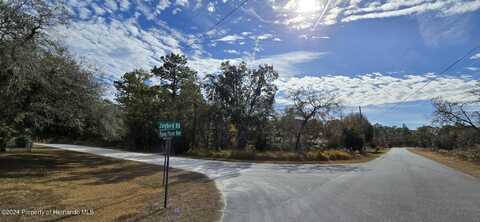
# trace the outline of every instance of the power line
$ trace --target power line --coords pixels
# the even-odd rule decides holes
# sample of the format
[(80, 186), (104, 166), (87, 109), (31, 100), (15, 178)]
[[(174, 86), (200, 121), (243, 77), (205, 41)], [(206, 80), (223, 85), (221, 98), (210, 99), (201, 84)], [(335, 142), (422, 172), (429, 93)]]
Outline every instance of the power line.
[[(475, 47), (470, 50), (464, 55), (452, 63), (444, 69), (438, 74), (438, 76), (442, 76), (448, 71), (456, 65), (462, 61), (474, 52), (479, 49), (480, 49), (480, 45)], [(401, 104), (405, 103), (408, 99), (422, 90), (432, 82), (436, 78), (431, 78), (431, 79), (427, 81), (424, 85), (408, 95), (398, 103), (397, 103), (393, 106), (389, 108), (387, 108), (382, 112), (380, 114), (384, 113), (389, 110), (393, 109), (397, 107)]]
[[(219, 26), (231, 16), (244, 5), (250, 0), (244, 0), (234, 8), (231, 10), (219, 20), (208, 29), (205, 33), (201, 34), (201, 36), (197, 38), (199, 39), (202, 39), (205, 35), (213, 30), (214, 30)], [(187, 44), (188, 47), (190, 47), (196, 44), (199, 44), (199, 42), (194, 42), (198, 39), (196, 39), (191, 43)]]
[(330, 0), (327, 0), (326, 4), (325, 4), (323, 9), (322, 11), (317, 18), (314, 23), (312, 29), (311, 27), (311, 31), (314, 31), (316, 28), (318, 24), (318, 23), (323, 17), (328, 9), (328, 8), (330, 4)]
[(233, 14), (245, 4), (250, 0), (244, 0), (233, 9), (228, 13), (221, 19), (214, 24), (206, 33), (207, 33), (213, 30), (217, 27), (229, 17)]

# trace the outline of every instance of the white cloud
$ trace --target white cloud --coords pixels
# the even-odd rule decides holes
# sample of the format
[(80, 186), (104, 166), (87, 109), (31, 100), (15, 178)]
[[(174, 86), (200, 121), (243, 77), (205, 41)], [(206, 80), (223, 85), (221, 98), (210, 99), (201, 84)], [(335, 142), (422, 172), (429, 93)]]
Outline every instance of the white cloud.
[(284, 77), (289, 76), (294, 76), (300, 74), (300, 68), (302, 64), (314, 61), (322, 58), (326, 53), (324, 52), (297, 51), (296, 51), (293, 52), (283, 53), (260, 58), (250, 61), (253, 65), (268, 64), (273, 65), (275, 69), (279, 72), (279, 75)]
[(196, 5), (195, 3), (194, 10), (200, 9), (198, 8), (202, 7), (202, 0), (196, 0)]
[(224, 50), (224, 52), (232, 54), (238, 54), (236, 55), (241, 54), (236, 50), (231, 49), (227, 50)]
[[(255, 59), (243, 58), (239, 57), (231, 59), (232, 63), (237, 63), (245, 59), (252, 68), (261, 64), (272, 64), (282, 78), (276, 82), (281, 92), (303, 86), (320, 87), (335, 91), (346, 105), (370, 105), (399, 102), (413, 91), (421, 87), (431, 78), (436, 78), (423, 90), (408, 100), (410, 101), (430, 99), (439, 96), (452, 100), (467, 100), (466, 92), (474, 88), (478, 82), (470, 77), (440, 77), (432, 74), (418, 75), (409, 75), (402, 77), (397, 77), (380, 74), (367, 74), (354, 77), (339, 75), (316, 76), (294, 77), (301, 73), (299, 68), (302, 64), (321, 59), (325, 52), (294, 51), (287, 53), (273, 55)], [(158, 27), (147, 30), (140, 28), (134, 19), (123, 21), (113, 19), (109, 22), (99, 19), (89, 21), (77, 21), (67, 27), (59, 26), (50, 31), (50, 34), (67, 45), (73, 53), (96, 65), (108, 75), (118, 79), (123, 73), (138, 68), (143, 68), (147, 69), (160, 64), (159, 57), (169, 52), (182, 52), (181, 43), (186, 43), (192, 38), (170, 28), (166, 23), (157, 22)], [(221, 62), (225, 60), (206, 57), (195, 54), (189, 60), (189, 66), (199, 71), (200, 77), (217, 71)], [(245, 39), (242, 35), (227, 35), (215, 41), (231, 42)], [(256, 37), (260, 39), (274, 38), (272, 34), (266, 34)], [(289, 103), (284, 97), (279, 97), (277, 103)], [(232, 49), (224, 51), (235, 55), (239, 55), (238, 51)], [(470, 57), (474, 59), (480, 59), (480, 53)]]
[(478, 53), (470, 57), (470, 59), (480, 59), (480, 53)]
[(471, 26), (472, 22), (474, 23), (471, 18), (472, 16), (459, 15), (447, 16), (440, 16), (435, 13), (424, 13), (424, 14), (416, 16), (419, 32), (422, 38), (426, 45), (435, 47), (440, 45), (445, 46), (450, 44), (454, 45), (455, 44), (464, 43), (468, 41), (471, 37), (471, 33), (474, 26)]
[[(255, 68), (259, 65), (268, 64), (273, 65), (275, 70), (279, 73), (280, 76), (285, 77), (294, 76), (300, 73), (299, 69), (302, 64), (316, 60), (320, 59), (327, 53), (323, 52), (295, 51), (292, 52), (272, 55), (256, 59), (252, 59), (249, 56), (245, 57), (240, 57), (229, 59), (233, 64), (239, 63), (241, 61), (245, 61), (251, 68)], [(227, 60), (221, 59), (198, 57), (192, 57), (190, 62), (191, 66), (197, 70), (200, 74), (205, 73), (213, 73), (217, 72), (219, 67), (222, 62)]]
[(232, 43), (238, 40), (243, 40), (244, 38), (244, 37), (239, 35), (233, 34), (231, 35), (227, 35), (223, 37), (216, 40), (214, 41), (221, 42), (227, 42)]
[(83, 8), (79, 8), (79, 18), (84, 19), (84, 20), (89, 19), (92, 14), (92, 12), (87, 8), (81, 7)]
[(130, 6), (130, 4), (129, 0), (120, 0), (119, 3), (121, 11), (125, 11), (129, 10)]
[(311, 36), (311, 39), (330, 39), (330, 37), (328, 36)]
[[(400, 77), (377, 73), (354, 76), (340, 75), (309, 76), (297, 77), (294, 75), (299, 73), (297, 67), (303, 63), (311, 61), (316, 59), (320, 59), (323, 54), (311, 52), (299, 51), (288, 53), (275, 55), (255, 60), (250, 60), (246, 59), (247, 64), (252, 68), (256, 68), (258, 65), (265, 64), (273, 65), (280, 75), (280, 79), (275, 82), (279, 89), (279, 93), (275, 101), (281, 105), (287, 105), (291, 103), (285, 96), (289, 90), (297, 89), (301, 87), (309, 87), (328, 90), (334, 92), (343, 103), (348, 106), (360, 106), (376, 105), (401, 102), (408, 95), (424, 86), (429, 81), (434, 78), (428, 85), (412, 97), (408, 98), (407, 102), (422, 100), (429, 100), (436, 97), (441, 97), (453, 101), (467, 101), (473, 99), (468, 92), (477, 87), (478, 81), (469, 76), (462, 76), (458, 77), (448, 76), (438, 76), (432, 73), (428, 73), (421, 75), (407, 75)], [(222, 62), (227, 60), (208, 58), (193, 58), (189, 63), (191, 67), (199, 71), (200, 76), (203, 78), (205, 74), (218, 72), (219, 67)], [(237, 64), (244, 59), (240, 58), (229, 59), (232, 64)]]
[(104, 9), (97, 4), (96, 3), (92, 3), (91, 6), (94, 10), (96, 15), (102, 15), (106, 13), (105, 9)]
[(212, 13), (215, 12), (215, 6), (213, 2), (209, 2), (207, 6), (207, 8), (208, 12)]
[(478, 67), (465, 67), (465, 69), (472, 71), (476, 71), (480, 70), (480, 68)]
[(257, 13), (254, 8), (243, 9), (242, 7), (242, 9), (243, 11), (255, 18), (259, 21), (265, 23), (267, 23), (271, 24), (275, 23), (275, 21), (269, 20), (264, 18)]
[[(317, 25), (332, 25), (341, 22), (349, 22), (366, 19), (372, 19), (421, 14), (428, 12), (435, 12), (442, 16), (448, 16), (472, 12), (480, 9), (480, 1), (476, 0), (438, 0), (434, 1), (430, 0), (397, 0), (373, 1), (341, 0), (332, 0), (320, 1), (314, 6), (307, 7), (303, 6), (305, 0), (291, 0), (286, 3), (283, 1), (271, 1), (272, 7), (278, 14), (277, 18), (281, 23), (293, 28), (298, 29), (312, 28)], [(298, 8), (303, 8), (300, 12)]]
[(157, 5), (157, 9), (161, 11), (162, 11), (170, 6), (171, 2), (168, 0), (160, 0)]
[(182, 11), (182, 9), (180, 8), (176, 8), (172, 10), (172, 14), (175, 15)]
[(303, 34), (299, 36), (299, 38), (308, 39), (308, 35), (304, 34)]
[(188, 0), (176, 0), (175, 4), (178, 6), (180, 6), (185, 7), (189, 5), (189, 4)]
[[(473, 99), (468, 92), (477, 86), (478, 81), (465, 77), (453, 77), (437, 76), (433, 74), (415, 75), (407, 75), (403, 77), (397, 77), (376, 73), (356, 76), (332, 75), (282, 78), (276, 82), (280, 92), (284, 94), (290, 90), (306, 87), (319, 88), (334, 92), (343, 103), (348, 106), (363, 106), (402, 102), (408, 95), (424, 86), (428, 81), (432, 80), (428, 85), (416, 94), (409, 98), (406, 102), (410, 101), (427, 100), (437, 97), (441, 97), (453, 101), (467, 101)], [(282, 97), (279, 101), (288, 104), (289, 100)]]
[(311, 39), (330, 39), (330, 37), (326, 36), (318, 36), (312, 35), (310, 36), (306, 34), (303, 34), (298, 37), (301, 38), (302, 38), (306, 40)]
[[(182, 45), (191, 43), (194, 36), (185, 34), (169, 27), (167, 23), (156, 19), (161, 12), (170, 7), (174, 10), (180, 6), (188, 6), (185, 0), (170, 1), (166, 0), (147, 1), (137, 0), (119, 0), (115, 2), (109, 1), (100, 5), (90, 1), (71, 1), (76, 4), (70, 9), (79, 17), (90, 21), (75, 21), (68, 27), (58, 26), (50, 32), (56, 39), (64, 42), (74, 54), (96, 65), (108, 75), (118, 78), (125, 72), (138, 68), (148, 69), (160, 64), (159, 57), (171, 51), (185, 53)], [(253, 55), (232, 49), (223, 51), (237, 57), (230, 60), (235, 64), (245, 59), (252, 68), (261, 64), (271, 64), (280, 74), (281, 80), (277, 81), (281, 91), (300, 86), (325, 87), (334, 89), (347, 104), (358, 105), (380, 104), (399, 101), (415, 89), (420, 87), (430, 78), (437, 78), (411, 100), (428, 99), (437, 96), (444, 96), (450, 99), (463, 99), (466, 91), (472, 88), (476, 82), (469, 77), (437, 77), (432, 74), (397, 77), (380, 74), (370, 74), (353, 77), (338, 75), (297, 77), (301, 74), (301, 65), (321, 59), (325, 52), (296, 51), (256, 58), (254, 53), (262, 50), (259, 43), (263, 40), (282, 41), (271, 34), (253, 35), (250, 31), (237, 34), (225, 35), (226, 31), (222, 30), (218, 36), (223, 36), (212, 43), (223, 42), (245, 44), (245, 40), (250, 39), (256, 40)], [(319, 23), (326, 25), (363, 19), (405, 15), (445, 9), (442, 14), (458, 14), (478, 9), (477, 4), (462, 4), (466, 1), (444, 0), (437, 4), (423, 0), (413, 0), (407, 3), (394, 0), (367, 4), (362, 1), (331, 0), (331, 6)], [(199, 71), (200, 76), (217, 71), (221, 62), (226, 60), (212, 58), (202, 50), (201, 45), (196, 44), (192, 53), (188, 53), (190, 66)], [(300, 27), (313, 23), (316, 16), (302, 15), (286, 13), (285, 19), (290, 19), (290, 25)], [(153, 27), (144, 30), (138, 22), (139, 16), (152, 20)], [(108, 13), (115, 10), (125, 11), (130, 9), (136, 10), (131, 18), (123, 18), (125, 13)], [(206, 7), (212, 13), (215, 9), (215, 5), (210, 1)], [(328, 39), (328, 36), (306, 36), (311, 39)], [(480, 52), (470, 58), (480, 60)], [(109, 21), (101, 16), (107, 13)], [(202, 4), (202, 0), (197, 0), (196, 4)]]
[(257, 36), (257, 39), (260, 40), (265, 40), (273, 38), (273, 35), (271, 34), (264, 34)]
[(151, 1), (135, 0), (136, 6), (135, 6), (138, 11), (148, 20), (153, 20), (159, 15), (167, 8), (171, 5), (171, 2), (168, 0)]
[(48, 32), (53, 38), (65, 44), (73, 53), (79, 57), (83, 57), (88, 62), (97, 66), (102, 71), (109, 75), (119, 77), (124, 73), (139, 68), (144, 68), (148, 69), (154, 66), (160, 64), (159, 58), (169, 52), (183, 53), (180, 43), (187, 43), (188, 37), (167, 27), (161, 26), (144, 30), (137, 25), (134, 19), (123, 21), (114, 19), (108, 22), (100, 19), (92, 21), (87, 21), (75, 22), (67, 26), (57, 26)]
[[(118, 11), (125, 12), (133, 8), (134, 10), (132, 17), (144, 16), (148, 20), (152, 20), (162, 13), (165, 9), (169, 8), (172, 4), (170, 0), (106, 0), (101, 3), (99, 1), (89, 0), (85, 0), (79, 1), (69, 0), (65, 5), (66, 9), (70, 12), (75, 16), (81, 17), (83, 12), (83, 17), (85, 17), (85, 10), (92, 9), (94, 15), (98, 17), (104, 16), (108, 13), (109, 18), (119, 19), (125, 17)], [(180, 0), (180, 5), (183, 0)]]
[(109, 9), (110, 9), (111, 12), (114, 12), (118, 10), (118, 6), (115, 0), (106, 0), (105, 3), (106, 7)]
[[(199, 57), (195, 56), (190, 59), (188, 63), (191, 68), (197, 71), (200, 79), (204, 78), (206, 74), (211, 74), (215, 73), (219, 71), (220, 65), (223, 62), (227, 61), (227, 60), (227, 59), (219, 59), (213, 58)], [(228, 59), (228, 62), (229, 61), (235, 64), (241, 61), (241, 59)]]

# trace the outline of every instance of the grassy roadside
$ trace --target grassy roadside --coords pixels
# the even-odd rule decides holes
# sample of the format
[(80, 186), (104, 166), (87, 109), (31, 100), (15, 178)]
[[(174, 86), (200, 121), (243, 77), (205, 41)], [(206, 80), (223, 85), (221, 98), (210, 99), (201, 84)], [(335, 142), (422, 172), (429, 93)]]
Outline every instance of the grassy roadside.
[[(107, 158), (88, 154), (48, 148), (34, 148), (32, 152), (14, 152), (0, 153), (0, 209), (29, 210), (43, 210), (47, 212), (52, 209), (61, 210), (70, 210), (70, 212), (58, 213), (63, 215), (40, 215), (7, 216), (7, 211), (0, 211), (0, 221), (139, 221), (215, 221), (220, 219), (222, 206), (221, 196), (213, 181), (201, 174), (175, 169), (171, 170), (169, 182), (169, 208), (163, 209), (162, 167), (158, 166), (130, 161)], [(73, 215), (72, 210), (87, 210), (79, 215)]]
[(424, 148), (409, 148), (408, 150), (416, 154), (420, 155), (438, 162), (460, 171), (478, 178), (480, 178), (480, 161), (469, 161), (457, 156), (444, 152), (437, 152), (433, 150)]
[(342, 150), (324, 150), (308, 151), (301, 153), (286, 151), (268, 151), (260, 152), (242, 151), (228, 150), (216, 151), (199, 149), (195, 149), (182, 156), (189, 158), (197, 158), (211, 160), (233, 161), (242, 162), (269, 163), (302, 163), (320, 164), (343, 163), (358, 163), (367, 162), (376, 158), (388, 152), (390, 149), (381, 149), (377, 152), (373, 151), (368, 151), (363, 154), (355, 154)]

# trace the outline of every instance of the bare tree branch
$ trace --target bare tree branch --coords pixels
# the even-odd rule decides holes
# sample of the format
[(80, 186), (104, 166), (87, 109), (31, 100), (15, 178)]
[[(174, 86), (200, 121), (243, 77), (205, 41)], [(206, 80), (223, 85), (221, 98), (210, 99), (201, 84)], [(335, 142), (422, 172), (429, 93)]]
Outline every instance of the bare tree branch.
[(451, 102), (437, 98), (433, 100), (433, 104), (436, 109), (434, 113), (435, 118), (434, 121), (438, 123), (445, 124), (456, 124), (460, 125), (469, 126), (473, 128), (478, 131), (480, 131), (480, 122), (472, 119), (477, 112), (473, 111), (467, 111), (466, 105), (472, 105), (469, 103), (465, 103)]
[(332, 113), (340, 108), (340, 104), (337, 100), (335, 94), (323, 90), (319, 90), (311, 88), (301, 88), (296, 90), (289, 92), (289, 96), (293, 101), (293, 106), (298, 115), (301, 117), (301, 123), (296, 136), (295, 148), (298, 152), (302, 150), (301, 143), (301, 138), (305, 127), (310, 120), (314, 118), (319, 118), (324, 122)]

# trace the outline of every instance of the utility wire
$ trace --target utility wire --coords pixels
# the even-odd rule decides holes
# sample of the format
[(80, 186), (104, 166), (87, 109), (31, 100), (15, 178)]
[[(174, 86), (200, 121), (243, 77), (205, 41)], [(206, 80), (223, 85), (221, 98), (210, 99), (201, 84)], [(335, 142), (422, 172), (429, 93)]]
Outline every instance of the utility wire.
[(228, 13), (221, 19), (214, 24), (206, 33), (207, 33), (213, 30), (217, 27), (227, 19), (245, 4), (250, 0), (244, 0), (233, 9)]
[(330, 0), (327, 0), (327, 1), (322, 10), (322, 11), (317, 18), (314, 23), (312, 28), (311, 29), (312, 33), (315, 30), (319, 22), (323, 17), (328, 9), (330, 4)]
[[(474, 52), (479, 49), (480, 49), (480, 45), (478, 45), (470, 50), (464, 55), (452, 63), (444, 69), (438, 74), (438, 76), (442, 76), (448, 71), (456, 65), (472, 54)], [(398, 103), (397, 103), (393, 106), (389, 108), (387, 108), (383, 111), (380, 114), (384, 113), (389, 110), (393, 109), (397, 107), (401, 104), (405, 103), (408, 99), (422, 90), (432, 82), (436, 78), (431, 78), (431, 79), (427, 81), (424, 85), (408, 95)]]
[(200, 43), (201, 42), (196, 42), (196, 40), (204, 38), (205, 35), (214, 30), (219, 26), (231, 16), (244, 5), (250, 0), (243, 0), (243, 1), (239, 3), (236, 7), (231, 10), (226, 14), (219, 20), (209, 28), (206, 32), (202, 34), (196, 39), (194, 39), (194, 41), (186, 45), (189, 47), (193, 47), (192, 46)]

